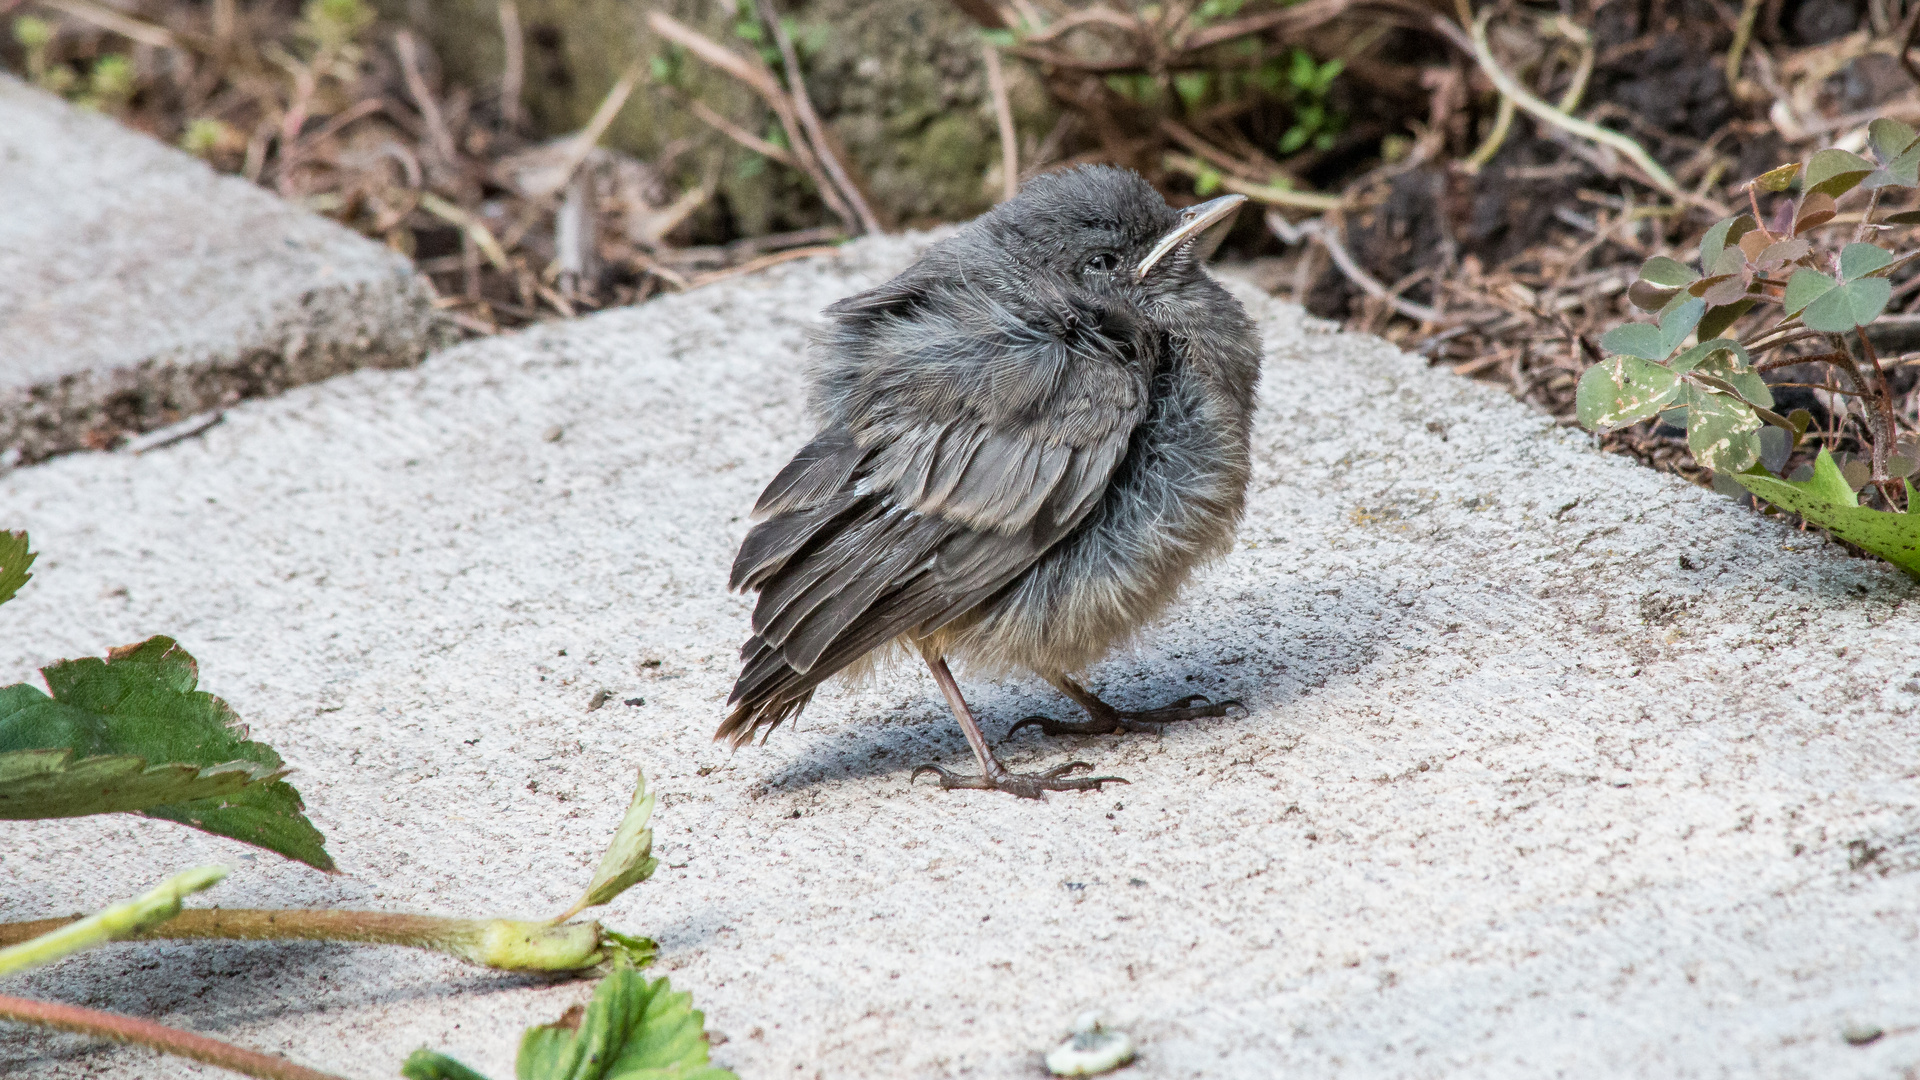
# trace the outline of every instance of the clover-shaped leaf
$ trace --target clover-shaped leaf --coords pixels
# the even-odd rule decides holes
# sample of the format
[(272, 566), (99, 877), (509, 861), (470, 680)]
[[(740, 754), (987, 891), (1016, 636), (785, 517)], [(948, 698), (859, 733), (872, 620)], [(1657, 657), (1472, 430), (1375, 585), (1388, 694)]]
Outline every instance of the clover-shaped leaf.
[(1760, 459), (1759, 431), (1764, 424), (1751, 407), (1732, 395), (1715, 391), (1696, 383), (1689, 383), (1687, 397), (1688, 421), (1686, 430), (1689, 449), (1698, 463), (1717, 472), (1737, 472), (1749, 468)]
[(1809, 231), (1832, 220), (1838, 214), (1834, 197), (1824, 192), (1814, 191), (1805, 195), (1796, 211), (1793, 227), (1793, 232), (1796, 236)]
[(1684, 287), (1700, 277), (1692, 268), (1677, 260), (1664, 256), (1656, 256), (1649, 259), (1642, 265), (1639, 275), (1641, 279), (1660, 286), (1671, 288)]
[(1711, 339), (1719, 336), (1756, 305), (1757, 301), (1751, 297), (1726, 306), (1710, 308), (1702, 317), (1696, 328), (1699, 337)]
[(1895, 120), (1883, 118), (1874, 120), (1869, 128), (1870, 143), (1882, 165), (1860, 183), (1863, 189), (1870, 190), (1887, 187), (1920, 187), (1920, 135), (1910, 126)]
[(1794, 178), (1800, 170), (1800, 164), (1796, 162), (1779, 166), (1755, 178), (1751, 183), (1761, 190), (1776, 193), (1786, 191), (1791, 185)]
[(1810, 193), (1821, 193), (1836, 198), (1855, 187), (1875, 170), (1873, 163), (1854, 153), (1839, 149), (1826, 149), (1817, 152), (1807, 161), (1802, 187)]
[(1891, 299), (1892, 284), (1886, 277), (1866, 277), (1844, 282), (1824, 291), (1801, 310), (1801, 317), (1806, 327), (1823, 332), (1842, 333), (1870, 323), (1882, 313)]
[(1842, 249), (1839, 260), (1842, 280), (1852, 281), (1892, 265), (1895, 260), (1892, 254), (1875, 245), (1867, 243), (1851, 243)]
[(1702, 269), (1711, 269), (1727, 245), (1736, 243), (1755, 227), (1754, 219), (1749, 215), (1741, 214), (1728, 217), (1716, 223), (1702, 237), (1700, 251)]
[(1589, 368), (1580, 379), (1576, 391), (1576, 408), (1578, 421), (1589, 430), (1603, 430), (1622, 426), (1650, 417), (1670, 405), (1680, 392), (1681, 384), (1677, 374), (1665, 367), (1634, 355), (1623, 354), (1611, 357)]
[(1782, 299), (1783, 314), (1790, 318), (1798, 314), (1816, 299), (1839, 285), (1838, 281), (1818, 271), (1804, 268), (1796, 271), (1789, 280)]

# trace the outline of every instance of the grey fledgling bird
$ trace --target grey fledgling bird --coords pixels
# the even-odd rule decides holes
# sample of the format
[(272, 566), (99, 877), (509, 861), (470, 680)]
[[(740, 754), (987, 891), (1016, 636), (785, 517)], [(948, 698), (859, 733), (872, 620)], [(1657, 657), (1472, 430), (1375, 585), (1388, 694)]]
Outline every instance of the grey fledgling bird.
[(821, 430), (767, 486), (731, 572), (731, 588), (759, 591), (731, 711), (715, 736), (736, 746), (798, 714), (821, 682), (901, 645), (921, 653), (964, 731), (983, 771), (968, 777), (928, 764), (943, 788), (995, 789), (1033, 798), (1048, 790), (1096, 790), (1119, 777), (1065, 775), (1090, 766), (1076, 761), (1040, 774), (1013, 774), (995, 759), (945, 661), (950, 656), (986, 673), (1026, 669), (1048, 680), (1091, 714), (1083, 724), (1028, 717), (1047, 734), (1157, 730), (1159, 722), (1222, 715), (1234, 703), (1189, 696), (1162, 708), (1128, 713), (1104, 703), (1072, 678), (1165, 610), (1197, 566), (1228, 551), (1243, 508), (1260, 343), (1244, 308), (1201, 269), (1243, 197), (1229, 196), (1176, 212), (1138, 174), (1106, 166), (1036, 176), (1017, 197), (971, 222), (890, 282), (829, 306), (830, 326), (815, 339), (810, 404)]

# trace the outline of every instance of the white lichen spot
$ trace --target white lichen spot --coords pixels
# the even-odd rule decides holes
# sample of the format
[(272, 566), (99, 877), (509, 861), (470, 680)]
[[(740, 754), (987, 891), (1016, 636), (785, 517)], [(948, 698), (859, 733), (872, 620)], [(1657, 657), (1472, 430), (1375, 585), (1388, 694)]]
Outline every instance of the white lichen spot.
[(1131, 1062), (1135, 1055), (1135, 1046), (1129, 1034), (1104, 1027), (1097, 1013), (1088, 1012), (1077, 1018), (1071, 1029), (1072, 1036), (1048, 1053), (1045, 1062), (1050, 1072), (1057, 1076), (1091, 1076), (1105, 1073)]

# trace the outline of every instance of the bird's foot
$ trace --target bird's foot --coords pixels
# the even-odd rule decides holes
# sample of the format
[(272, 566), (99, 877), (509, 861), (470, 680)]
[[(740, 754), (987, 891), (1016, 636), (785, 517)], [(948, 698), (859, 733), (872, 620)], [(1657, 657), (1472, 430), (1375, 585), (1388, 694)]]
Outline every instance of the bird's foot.
[(1215, 702), (1203, 695), (1189, 695), (1155, 709), (1131, 711), (1111, 710), (1105, 713), (1095, 712), (1089, 720), (1082, 722), (1065, 722), (1039, 715), (1026, 717), (1014, 724), (1003, 739), (1009, 739), (1022, 728), (1036, 725), (1046, 736), (1114, 734), (1129, 732), (1160, 733), (1166, 723), (1192, 719), (1227, 717), (1234, 708), (1246, 709), (1237, 699)]
[(1123, 778), (1112, 776), (1070, 777), (1065, 774), (1076, 770), (1091, 769), (1089, 763), (1076, 761), (1036, 774), (1001, 772), (997, 775), (958, 775), (938, 765), (926, 764), (916, 767), (910, 777), (910, 783), (923, 773), (931, 773), (937, 776), (942, 790), (964, 789), (997, 790), (1025, 798), (1040, 799), (1045, 791), (1100, 791), (1104, 783), (1129, 783)]

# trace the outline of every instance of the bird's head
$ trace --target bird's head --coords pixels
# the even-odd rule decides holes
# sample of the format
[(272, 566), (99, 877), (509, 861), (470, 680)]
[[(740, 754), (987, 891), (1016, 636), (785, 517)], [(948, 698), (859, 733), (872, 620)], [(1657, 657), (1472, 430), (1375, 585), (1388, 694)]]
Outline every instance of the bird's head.
[(1144, 304), (1178, 291), (1202, 277), (1201, 265), (1219, 244), (1245, 196), (1229, 195), (1181, 210), (1172, 209), (1154, 188), (1134, 171), (1108, 166), (1088, 166), (1036, 176), (1014, 197), (978, 222), (1018, 264), (1049, 283)]

